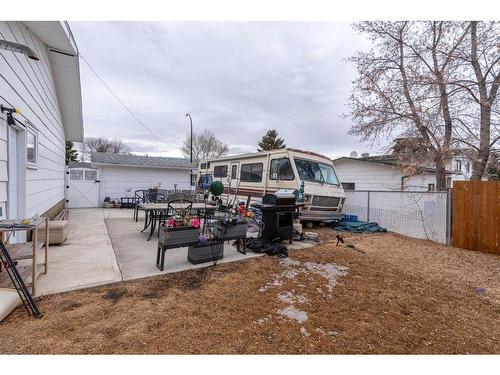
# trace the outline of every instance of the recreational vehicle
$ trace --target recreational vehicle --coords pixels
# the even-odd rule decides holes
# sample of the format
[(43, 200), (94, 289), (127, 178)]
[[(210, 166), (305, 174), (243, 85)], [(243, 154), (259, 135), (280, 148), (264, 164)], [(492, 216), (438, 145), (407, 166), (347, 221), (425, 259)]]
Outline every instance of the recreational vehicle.
[(198, 184), (202, 189), (207, 187), (212, 181), (222, 181), (225, 193), (245, 200), (249, 195), (254, 202), (262, 198), (264, 194), (275, 192), (280, 189), (286, 189), (299, 190), (303, 181), (304, 185), (305, 204), (301, 210), (301, 221), (321, 221), (338, 219), (341, 215), (345, 194), (335, 171), (332, 161), (325, 156), (312, 152), (289, 148), (275, 150), (222, 157), (212, 159), (202, 160), (199, 165), (199, 175)]

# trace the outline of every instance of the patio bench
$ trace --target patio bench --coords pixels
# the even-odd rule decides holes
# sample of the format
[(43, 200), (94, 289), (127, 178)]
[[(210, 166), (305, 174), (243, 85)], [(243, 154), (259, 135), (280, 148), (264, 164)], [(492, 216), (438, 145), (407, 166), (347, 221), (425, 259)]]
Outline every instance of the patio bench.
[[(68, 209), (64, 209), (59, 213), (51, 220), (49, 220), (49, 244), (52, 245), (56, 244), (57, 245), (62, 243), (66, 240), (69, 230), (69, 217), (70, 213)], [(39, 236), (45, 236), (45, 229), (40, 227), (39, 231)]]

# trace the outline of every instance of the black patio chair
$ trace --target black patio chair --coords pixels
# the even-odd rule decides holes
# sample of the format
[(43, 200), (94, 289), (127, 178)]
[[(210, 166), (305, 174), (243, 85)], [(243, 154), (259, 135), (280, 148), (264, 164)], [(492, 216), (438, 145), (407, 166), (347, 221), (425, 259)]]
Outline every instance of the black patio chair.
[(136, 190), (134, 193), (134, 201), (135, 205), (134, 210), (134, 218), (137, 223), (138, 219), (138, 213), (141, 208), (138, 206), (142, 203), (146, 203), (145, 196), (145, 192), (146, 194), (147, 190)]
[[(165, 223), (169, 217), (176, 216), (180, 216), (184, 217), (189, 215), (191, 217), (193, 202), (189, 200), (182, 196), (179, 196), (170, 198), (168, 202), (167, 210), (158, 212), (156, 219), (158, 220), (158, 236), (159, 238), (160, 229), (161, 225)], [(176, 208), (171, 205), (176, 203), (187, 203), (187, 206), (183, 208)]]

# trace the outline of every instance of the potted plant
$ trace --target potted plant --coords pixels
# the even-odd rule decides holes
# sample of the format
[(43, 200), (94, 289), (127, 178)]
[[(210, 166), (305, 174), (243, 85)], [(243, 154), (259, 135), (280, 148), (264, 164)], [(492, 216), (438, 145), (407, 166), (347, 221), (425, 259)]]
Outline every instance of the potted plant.
[(199, 218), (196, 217), (191, 219), (183, 218), (182, 219), (174, 218), (167, 219), (165, 223), (160, 226), (160, 230), (159, 241), (160, 245), (167, 247), (173, 247), (178, 246), (180, 247), (199, 242), (200, 230), (200, 223)]
[(212, 239), (208, 240), (202, 236), (200, 236), (200, 241), (195, 245), (190, 245), (188, 248), (188, 261), (193, 264), (198, 264), (208, 262), (213, 262), (219, 260), (223, 258), (224, 242), (216, 239)]

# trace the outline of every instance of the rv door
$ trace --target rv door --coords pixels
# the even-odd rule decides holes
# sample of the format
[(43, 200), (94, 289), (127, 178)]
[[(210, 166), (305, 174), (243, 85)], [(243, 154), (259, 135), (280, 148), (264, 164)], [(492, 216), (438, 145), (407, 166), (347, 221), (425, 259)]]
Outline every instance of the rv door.
[(237, 189), (239, 184), (239, 180), (238, 176), (239, 170), (239, 163), (237, 160), (236, 162), (232, 162), (230, 163), (229, 180), (229, 184), (230, 188)]

